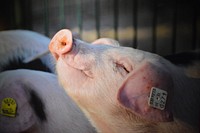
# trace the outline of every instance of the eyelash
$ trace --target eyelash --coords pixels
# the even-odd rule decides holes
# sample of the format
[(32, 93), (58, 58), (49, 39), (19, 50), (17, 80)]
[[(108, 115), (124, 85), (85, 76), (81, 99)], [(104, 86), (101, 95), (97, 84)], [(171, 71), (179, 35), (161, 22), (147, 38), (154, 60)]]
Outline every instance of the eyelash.
[(117, 73), (119, 73), (123, 76), (126, 76), (129, 72), (124, 66), (123, 64), (115, 63), (115, 66), (113, 70)]
[(93, 78), (91, 71), (86, 71), (82, 70), (82, 74), (83, 73), (88, 77)]
[(123, 64), (116, 63), (116, 67), (118, 67), (122, 68), (128, 73), (130, 72), (125, 68)]

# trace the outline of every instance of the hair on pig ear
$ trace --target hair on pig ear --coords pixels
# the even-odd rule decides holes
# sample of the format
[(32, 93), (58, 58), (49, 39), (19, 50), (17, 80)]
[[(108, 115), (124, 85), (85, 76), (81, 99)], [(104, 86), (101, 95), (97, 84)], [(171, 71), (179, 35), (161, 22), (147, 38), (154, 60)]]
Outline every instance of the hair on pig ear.
[(120, 46), (119, 42), (116, 40), (108, 38), (102, 38), (98, 39), (91, 43), (94, 44), (104, 44), (109, 45)]
[(119, 89), (117, 96), (117, 99), (121, 105), (134, 114), (146, 120), (156, 122), (166, 122), (173, 121), (173, 116), (171, 112), (171, 107), (170, 107), (172, 103), (170, 103), (172, 98), (173, 81), (169, 73), (161, 68), (151, 63), (145, 63), (145, 64), (135, 71), (135, 70), (130, 73), (129, 74), (122, 85)]

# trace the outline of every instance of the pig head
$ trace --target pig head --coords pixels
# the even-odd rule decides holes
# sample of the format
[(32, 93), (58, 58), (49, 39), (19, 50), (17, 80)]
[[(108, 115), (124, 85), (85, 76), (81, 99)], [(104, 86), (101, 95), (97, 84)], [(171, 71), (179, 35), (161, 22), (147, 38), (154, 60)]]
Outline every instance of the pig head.
[(60, 83), (66, 91), (79, 106), (97, 129), (99, 132), (106, 133), (120, 133), (124, 132), (128, 133), (137, 132), (164, 132), (168, 133), (183, 132), (197, 132), (197, 126), (199, 122), (199, 96), (200, 92), (199, 85), (199, 79), (192, 79), (185, 76), (182, 69), (180, 69), (158, 55), (126, 47), (122, 47), (110, 39), (103, 39), (97, 40), (91, 44), (73, 38), (70, 30), (63, 29), (56, 34), (52, 39), (50, 43), (49, 48), (56, 61), (56, 67)]

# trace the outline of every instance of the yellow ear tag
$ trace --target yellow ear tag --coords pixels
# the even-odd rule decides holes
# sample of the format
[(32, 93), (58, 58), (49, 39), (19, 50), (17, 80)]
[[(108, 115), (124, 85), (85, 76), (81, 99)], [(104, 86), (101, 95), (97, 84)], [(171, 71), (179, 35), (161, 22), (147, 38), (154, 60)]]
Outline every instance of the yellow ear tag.
[(3, 115), (10, 117), (15, 117), (16, 116), (16, 112), (17, 106), (16, 101), (12, 98), (5, 98), (2, 100), (0, 113)]

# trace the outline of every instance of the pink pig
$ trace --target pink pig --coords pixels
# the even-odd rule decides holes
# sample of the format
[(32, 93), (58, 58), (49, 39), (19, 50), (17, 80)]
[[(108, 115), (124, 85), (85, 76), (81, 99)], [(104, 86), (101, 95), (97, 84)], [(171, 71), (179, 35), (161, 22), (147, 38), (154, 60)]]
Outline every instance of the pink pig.
[(115, 41), (108, 39), (97, 40), (92, 44), (87, 43), (77, 39), (73, 39), (71, 31), (63, 29), (54, 36), (50, 43), (49, 48), (56, 61), (56, 67), (60, 84), (64, 87), (65, 90), (79, 106), (91, 122), (96, 128), (99, 133), (161, 133), (183, 133), (187, 132), (191, 133), (198, 132), (199, 128), (200, 98), (200, 80), (187, 77), (184, 73), (183, 69), (177, 67), (158, 55), (131, 48), (119, 46)]

